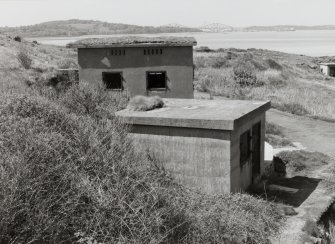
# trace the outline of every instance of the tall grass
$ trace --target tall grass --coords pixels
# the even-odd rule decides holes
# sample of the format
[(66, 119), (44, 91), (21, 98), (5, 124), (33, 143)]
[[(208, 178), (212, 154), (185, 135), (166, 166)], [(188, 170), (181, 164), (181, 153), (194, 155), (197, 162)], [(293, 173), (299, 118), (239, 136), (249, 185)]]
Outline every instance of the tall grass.
[[(335, 121), (335, 89), (331, 89), (333, 85), (324, 86), (323, 77), (319, 75), (318, 70), (307, 68), (314, 65), (307, 56), (303, 58), (291, 55), (260, 50), (247, 50), (244, 52), (236, 52), (233, 50), (223, 50), (221, 51), (206, 53), (197, 52), (195, 56), (195, 63), (196, 67), (195, 76), (195, 86), (196, 90), (209, 93), (212, 95), (223, 96), (227, 98), (240, 99), (265, 100), (271, 100), (275, 108), (298, 115), (302, 115), (329, 121)], [(310, 63), (309, 65), (301, 65), (301, 62)]]
[[(119, 108), (100, 110), (107, 105), (109, 97), (101, 94), (107, 101), (101, 102), (94, 97), (99, 95), (95, 87), (85, 86), (71, 88), (57, 100), (51, 101), (44, 97), (24, 95), (8, 95), (5, 99), (1, 99), (0, 116), (0, 243), (168, 243), (268, 243), (269, 236), (279, 231), (282, 217), (274, 204), (243, 194), (211, 196), (186, 189), (175, 182), (157, 161), (135, 151), (131, 141), (126, 134), (128, 130), (112, 113)], [(99, 116), (105, 113), (109, 116)]]

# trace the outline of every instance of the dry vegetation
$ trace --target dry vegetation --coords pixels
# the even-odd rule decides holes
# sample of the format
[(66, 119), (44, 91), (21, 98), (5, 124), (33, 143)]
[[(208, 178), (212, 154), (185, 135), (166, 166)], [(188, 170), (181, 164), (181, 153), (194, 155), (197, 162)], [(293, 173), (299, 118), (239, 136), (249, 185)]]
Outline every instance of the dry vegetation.
[(290, 146), (294, 146), (292, 142), (288, 139), (285, 136), (282, 131), (282, 128), (279, 126), (275, 124), (267, 122), (266, 125), (266, 131), (265, 140), (271, 145), (276, 148), (278, 147), (278, 148)]
[(304, 115), (331, 121), (335, 121), (335, 80), (332, 78), (328, 78), (319, 73), (317, 63), (324, 61), (329, 61), (328, 58), (315, 58), (264, 50), (252, 49), (245, 50), (231, 49), (220, 49), (216, 51), (205, 49), (200, 49), (195, 55), (195, 64), (196, 68), (195, 77), (195, 86), (198, 91), (208, 92), (213, 96), (222, 96), (227, 98), (271, 100), (274, 108), (299, 115)]
[[(85, 83), (66, 85), (52, 83), (50, 78), (57, 67), (72, 66), (75, 62), (73, 51), (60, 48), (35, 44), (23, 41), (17, 42), (8, 37), (0, 36), (0, 88), (1, 92), (0, 105), (0, 243), (268, 243), (268, 238), (278, 232), (283, 218), (275, 204), (244, 194), (206, 195), (185, 188), (177, 184), (158, 162), (143, 153), (136, 152), (127, 135), (128, 129), (114, 116), (114, 112), (125, 107), (129, 99), (122, 94), (117, 95), (108, 93), (101, 87), (96, 87)], [(24, 67), (17, 57), (22, 48), (31, 60), (30, 68)]]

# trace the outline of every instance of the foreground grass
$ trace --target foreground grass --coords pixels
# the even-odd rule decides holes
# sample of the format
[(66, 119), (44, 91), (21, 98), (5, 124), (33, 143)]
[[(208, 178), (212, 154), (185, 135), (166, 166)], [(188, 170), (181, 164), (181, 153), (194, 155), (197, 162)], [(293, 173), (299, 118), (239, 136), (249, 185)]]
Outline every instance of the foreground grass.
[[(83, 104), (73, 97), (65, 94), (63, 99), (67, 99), (66, 106), (52, 102), (43, 97), (17, 96), (12, 95), (3, 100), (0, 112), (0, 130), (1, 134), (0, 145), (0, 243), (70, 243), (84, 241), (96, 241), (100, 243), (266, 243), (270, 234), (274, 234), (279, 230), (281, 217), (275, 205), (244, 194), (210, 196), (191, 191), (175, 183), (158, 163), (149, 159), (144, 155), (136, 153), (131, 142), (127, 137), (127, 129), (113, 116), (104, 116), (99, 106), (92, 106), (91, 110), (72, 110), (68, 104), (77, 104), (76, 109)], [(75, 90), (92, 89), (87, 87), (75, 87)], [(94, 88), (90, 94), (95, 94)]]
[[(195, 55), (195, 63), (196, 67), (195, 78), (195, 86), (197, 90), (207, 92), (214, 96), (223, 96), (227, 98), (238, 99), (271, 100), (274, 108), (295, 114), (308, 116), (329, 121), (335, 121), (335, 92), (334, 79), (325, 77), (318, 72), (317, 63), (323, 61), (322, 59), (316, 59), (305, 56), (293, 55), (277, 52), (253, 49), (244, 50), (228, 49), (212, 52), (197, 52)], [(240, 82), (246, 81), (248, 85)]]
[[(68, 87), (53, 87), (48, 84), (48, 78), (53, 73), (55, 68), (72, 65), (73, 53), (59, 48), (40, 45), (32, 46), (29, 42), (16, 43), (10, 38), (0, 36), (0, 41), (4, 41), (4, 46), (0, 46), (0, 55), (5, 62), (0, 62), (0, 84), (1, 88), (0, 107), (0, 243), (268, 243), (269, 235), (274, 235), (279, 231), (283, 218), (276, 205), (245, 194), (206, 195), (186, 188), (176, 183), (160, 163), (148, 158), (146, 154), (135, 151), (127, 135), (128, 129), (114, 116), (114, 112), (126, 106), (128, 98), (120, 94), (116, 96), (107, 92), (101, 87), (93, 87), (88, 84), (82, 83)], [(16, 58), (23, 47), (31, 59), (30, 67), (23, 67)]]

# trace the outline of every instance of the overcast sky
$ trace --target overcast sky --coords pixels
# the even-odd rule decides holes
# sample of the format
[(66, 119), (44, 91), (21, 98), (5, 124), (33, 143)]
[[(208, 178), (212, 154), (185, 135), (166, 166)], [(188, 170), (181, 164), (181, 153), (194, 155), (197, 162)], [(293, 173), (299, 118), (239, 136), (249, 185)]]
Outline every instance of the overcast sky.
[(238, 27), (239, 26), (264, 25), (290, 24), (305, 25), (314, 25), (335, 24), (335, 0), (218, 0), (0, 0), (0, 26), (12, 26), (27, 25), (54, 20), (79, 19), (90, 19), (121, 23), (143, 25), (151, 25), (155, 26), (173, 23), (177, 23), (189, 26), (200, 26), (207, 23), (217, 22)]

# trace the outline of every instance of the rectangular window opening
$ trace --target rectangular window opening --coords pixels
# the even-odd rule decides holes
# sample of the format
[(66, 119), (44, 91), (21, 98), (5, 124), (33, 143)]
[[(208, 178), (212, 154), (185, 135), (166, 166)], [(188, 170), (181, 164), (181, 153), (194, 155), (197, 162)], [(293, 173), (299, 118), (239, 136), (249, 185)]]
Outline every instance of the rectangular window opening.
[(166, 80), (167, 80), (166, 72), (164, 71), (160, 72), (147, 72), (147, 89), (150, 90), (162, 90), (167, 88)]
[(103, 72), (102, 75), (103, 82), (105, 85), (106, 89), (115, 90), (123, 90), (123, 80), (122, 73), (120, 72)]

